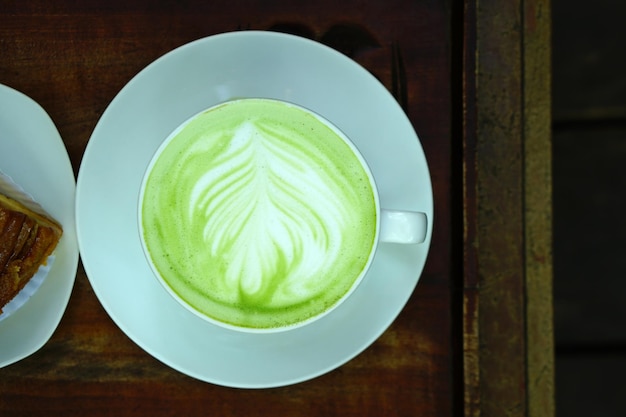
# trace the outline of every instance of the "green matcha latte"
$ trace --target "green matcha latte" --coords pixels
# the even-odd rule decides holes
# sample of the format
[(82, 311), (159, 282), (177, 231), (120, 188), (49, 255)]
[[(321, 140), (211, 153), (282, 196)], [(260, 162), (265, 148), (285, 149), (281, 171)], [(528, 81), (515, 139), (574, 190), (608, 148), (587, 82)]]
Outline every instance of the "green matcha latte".
[(369, 264), (375, 244), (377, 229), (377, 202), (371, 179), (360, 157), (338, 133), (310, 112), (283, 102), (264, 99), (241, 99), (216, 106), (192, 118), (165, 142), (149, 168), (143, 186), (140, 206), (141, 230), (144, 247), (156, 272), (175, 295), (198, 312), (219, 322), (243, 328), (266, 329), (290, 327), (326, 312), (351, 290)]

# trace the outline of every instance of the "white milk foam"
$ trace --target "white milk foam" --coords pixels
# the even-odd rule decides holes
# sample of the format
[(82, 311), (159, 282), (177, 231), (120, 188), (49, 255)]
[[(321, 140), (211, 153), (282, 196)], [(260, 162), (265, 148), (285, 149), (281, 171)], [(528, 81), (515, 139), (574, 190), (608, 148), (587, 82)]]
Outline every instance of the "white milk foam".
[(351, 214), (350, 201), (338, 199), (336, 192), (343, 193), (343, 187), (323, 171), (303, 164), (309, 156), (293, 151), (287, 152), (276, 138), (251, 123), (245, 123), (237, 129), (227, 149), (215, 163), (216, 168), (209, 171), (199, 178), (192, 191), (188, 214), (193, 217), (199, 214), (207, 220), (202, 234), (213, 257), (227, 256), (225, 283), (232, 294), (237, 294), (238, 289), (251, 293), (259, 292), (265, 280), (271, 279), (282, 262), (290, 266), (290, 273), (274, 295), (272, 304), (277, 306), (303, 301), (322, 289), (325, 276), (315, 272), (328, 270), (336, 261), (344, 244), (345, 225), (349, 222)]

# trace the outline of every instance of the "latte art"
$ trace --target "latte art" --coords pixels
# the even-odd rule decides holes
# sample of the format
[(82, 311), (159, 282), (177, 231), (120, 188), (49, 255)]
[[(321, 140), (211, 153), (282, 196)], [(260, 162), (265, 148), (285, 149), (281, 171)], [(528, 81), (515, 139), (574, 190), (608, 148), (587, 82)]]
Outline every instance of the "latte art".
[[(229, 145), (214, 163), (222, 169), (212, 170), (203, 175), (193, 188), (189, 209), (188, 223), (191, 229), (202, 229), (204, 242), (213, 261), (223, 264), (224, 275), (220, 281), (220, 292), (270, 306), (279, 307), (311, 298), (324, 289), (323, 277), (338, 258), (346, 226), (350, 223), (351, 205), (357, 202), (353, 195), (341, 200), (335, 197), (346, 189), (348, 184), (337, 183), (334, 178), (320, 169), (316, 170), (301, 164), (302, 158), (318, 159), (314, 149), (293, 148), (292, 152), (285, 152), (280, 138), (290, 138), (290, 132), (274, 131), (260, 122), (254, 123), (248, 122), (237, 128)], [(319, 160), (317, 166), (328, 166), (330, 161)]]
[(328, 126), (313, 115), (299, 108), (278, 101), (249, 99), (227, 103), (196, 116), (174, 136), (154, 163), (144, 188), (142, 214), (144, 239), (154, 266), (173, 291), (197, 310), (217, 320), (243, 327), (267, 328), (291, 325), (322, 313), (345, 295), (367, 265), (376, 234), (376, 201), (369, 176), (352, 149)]

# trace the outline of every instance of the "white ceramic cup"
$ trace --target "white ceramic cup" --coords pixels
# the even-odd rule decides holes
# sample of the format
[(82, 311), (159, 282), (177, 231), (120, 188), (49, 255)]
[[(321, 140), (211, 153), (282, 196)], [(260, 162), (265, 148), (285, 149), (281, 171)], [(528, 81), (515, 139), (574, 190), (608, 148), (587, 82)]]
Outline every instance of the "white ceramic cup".
[[(424, 242), (427, 233), (428, 221), (424, 213), (400, 208), (389, 209), (380, 207), (378, 192), (375, 180), (364, 158), (351, 140), (333, 124), (318, 114), (297, 105), (272, 99), (242, 99), (226, 102), (210, 108), (192, 117), (186, 121), (167, 137), (159, 147), (153, 157), (145, 172), (140, 191), (138, 209), (140, 239), (148, 262), (155, 276), (170, 295), (189, 311), (214, 324), (228, 329), (246, 332), (261, 333), (284, 331), (301, 327), (319, 319), (329, 314), (346, 300), (356, 289), (367, 274), (379, 244), (393, 243), (398, 244), (419, 244)], [(171, 141), (178, 140), (177, 146), (185, 152), (196, 147), (203, 147), (211, 148), (213, 141), (223, 141), (230, 147), (236, 141), (241, 140), (239, 132), (225, 140), (223, 134), (216, 134), (210, 131), (215, 124), (199, 125), (195, 121), (219, 108), (225, 109), (229, 106), (239, 105), (245, 102), (250, 103), (257, 103), (261, 105), (282, 106), (297, 110), (315, 119), (314, 123), (321, 124), (330, 130), (337, 141), (343, 142), (347, 146), (352, 157), (347, 159), (354, 159), (363, 171), (372, 195), (372, 201), (375, 218), (370, 226), (373, 234), (372, 243), (355, 256), (350, 257), (361, 260), (360, 268), (348, 280), (347, 288), (328, 305), (313, 314), (288, 322), (282, 322), (278, 325), (261, 325), (239, 322), (229, 316), (225, 319), (216, 314), (212, 313), (208, 307), (202, 307), (203, 303), (196, 301), (200, 299), (194, 295), (203, 284), (199, 284), (194, 287), (194, 291), (180, 290), (179, 283), (171, 284), (180, 280), (165, 277), (170, 269), (179, 268), (175, 266), (169, 267), (169, 265), (180, 265), (186, 263), (179, 258), (171, 261), (164, 260), (170, 253), (163, 246), (172, 244), (175, 239), (186, 239), (184, 230), (198, 230), (191, 226), (186, 228), (181, 226), (181, 231), (175, 230), (170, 234), (174, 238), (164, 239), (162, 243), (157, 244), (151, 241), (150, 235), (155, 235), (154, 230), (162, 228), (170, 228), (165, 223), (175, 223), (179, 217), (185, 217), (185, 213), (190, 209), (181, 210), (181, 214), (174, 215), (173, 220), (162, 220), (158, 211), (148, 210), (152, 212), (148, 215), (143, 205), (149, 205), (149, 201), (157, 191), (147, 191), (149, 179), (158, 176), (154, 174), (155, 166), (165, 152), (172, 153)], [(196, 189), (198, 183), (209, 183), (209, 178), (229, 178), (237, 176), (239, 171), (234, 169), (228, 172), (228, 168), (209, 168), (200, 180), (188, 187), (185, 182), (175, 183), (175, 187), (155, 186), (150, 186), (150, 190), (173, 189), (172, 193), (175, 197), (167, 196), (173, 200), (171, 205), (175, 205), (189, 196), (195, 192), (184, 193), (186, 189)], [(203, 236), (212, 235), (213, 239), (206, 239), (200, 244), (192, 245), (193, 250), (197, 250), (198, 254), (215, 250), (208, 247), (213, 247), (220, 238), (214, 237), (227, 235), (227, 231), (214, 230), (234, 222), (240, 217), (248, 214), (232, 211), (227, 214), (232, 217), (232, 221), (226, 220), (216, 223), (208, 233), (205, 229)], [(167, 172), (168, 181), (177, 181), (176, 173), (181, 172), (187, 159), (175, 157), (169, 157), (171, 167), (166, 166), (167, 162), (158, 162), (161, 172)], [(297, 249), (284, 247), (284, 241), (279, 236), (273, 241), (266, 236), (273, 233), (272, 230), (260, 229), (258, 239), (263, 241), (260, 247), (265, 246), (269, 240), (270, 245), (283, 245), (280, 250), (284, 253), (291, 253)], [(289, 293), (295, 293), (299, 291), (291, 289), (299, 287), (296, 278), (288, 277), (283, 280), (289, 282), (291, 286), (289, 290), (280, 289), (282, 295)], [(257, 244), (253, 242), (247, 245), (238, 245), (246, 252), (242, 258), (254, 259), (258, 252), (251, 251), (250, 246)], [(201, 125), (203, 130), (192, 135), (183, 132), (191, 131)], [(294, 304), (305, 303), (298, 296), (294, 295)], [(247, 270), (254, 270), (257, 266), (249, 264), (253, 261), (248, 261)], [(289, 181), (290, 175), (281, 175), (281, 181)], [(232, 254), (233, 250), (229, 253), (230, 259), (239, 259), (237, 254)], [(237, 317), (253, 313), (232, 313)], [(233, 155), (244, 154), (243, 147), (236, 154), (233, 150)], [(273, 295), (267, 299), (282, 299), (277, 295)], [(245, 286), (247, 281), (238, 283), (239, 287)], [(259, 263), (267, 263), (261, 255)], [(209, 207), (203, 211), (215, 213)], [(236, 311), (235, 307), (229, 307), (227, 311)], [(183, 136), (186, 141), (184, 145), (180, 145)], [(240, 126), (238, 132), (244, 131), (249, 132)], [(325, 214), (320, 214), (319, 217), (331, 217)], [(293, 189), (298, 189), (299, 184), (294, 184)], [(259, 264), (258, 271), (263, 270), (263, 266)], [(205, 140), (206, 146), (198, 143)], [(251, 234), (242, 233), (246, 238)], [(208, 172), (215, 169), (216, 174)], [(262, 169), (271, 169), (271, 165)], [(193, 278), (197, 281), (205, 278)], [(218, 196), (216, 200), (221, 199), (226, 199)], [(322, 282), (322, 278), (314, 278)], [(248, 206), (242, 208), (248, 211)], [(234, 241), (240, 238), (238, 234)], [(169, 179), (169, 172), (173, 174)], [(276, 243), (279, 239), (283, 243)], [(156, 250), (155, 245), (161, 248)], [(216, 145), (215, 148), (223, 149)], [(185, 253), (190, 253), (189, 248)], [(331, 256), (319, 258), (325, 259)], [(328, 270), (334, 270), (330, 266)], [(187, 275), (195, 275), (194, 272)], [(340, 253), (342, 248), (337, 249)], [(290, 231), (287, 233), (298, 233)], [(214, 185), (213, 188), (220, 188)], [(258, 238), (253, 236), (253, 240)], [(350, 242), (340, 244), (350, 244)], [(301, 287), (306, 287), (303, 283)], [(280, 292), (277, 288), (276, 293)], [(209, 155), (210, 151), (205, 153)], [(317, 204), (318, 208), (322, 206)], [(184, 269), (184, 265), (180, 268)], [(207, 290), (207, 294), (211, 291)]]

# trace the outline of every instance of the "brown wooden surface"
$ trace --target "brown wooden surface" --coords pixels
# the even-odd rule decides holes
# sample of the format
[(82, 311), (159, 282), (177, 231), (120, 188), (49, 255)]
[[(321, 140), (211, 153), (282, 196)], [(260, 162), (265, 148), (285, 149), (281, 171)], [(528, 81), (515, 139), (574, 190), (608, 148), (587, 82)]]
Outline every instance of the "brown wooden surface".
[(420, 136), (432, 170), (437, 214), (431, 254), (420, 284), (399, 318), (376, 343), (348, 364), (312, 381), (288, 387), (265, 390), (239, 390), (212, 385), (192, 379), (165, 366), (131, 342), (102, 309), (81, 265), (66, 313), (50, 341), (37, 353), (0, 371), (0, 415), (63, 415), (100, 416), (149, 415), (153, 416), (210, 414), (224, 416), (263, 415), (450, 416), (455, 408), (451, 296), (452, 272), (451, 245), (452, 237), (451, 176), (450, 14), (445, 2), (411, 1), (341, 1), (294, 2), (282, 1), (82, 1), (62, 0), (0, 3), (0, 82), (28, 95), (44, 107), (59, 128), (76, 174), (91, 132), (107, 105), (130, 78), (159, 56), (187, 42), (216, 33), (244, 29), (274, 29), (295, 32), (321, 40), (351, 55), (405, 101), (407, 112)]
[[(529, 75), (546, 58), (523, 42), (548, 26), (545, 1), (485, 2), (430, 0), (286, 2), (272, 1), (59, 0), (54, 2), (40, 1), (4, 1), (0, 3), (0, 82), (27, 94), (44, 107), (59, 128), (76, 174), (92, 130), (108, 104), (129, 79), (157, 57), (189, 41), (221, 32), (250, 29), (288, 31), (313, 38), (337, 48), (367, 68), (398, 98), (419, 135), (431, 168), (436, 214), (431, 250), (420, 283), (397, 320), (370, 348), (343, 366), (316, 379), (293, 386), (263, 390), (231, 389), (197, 381), (165, 366), (131, 342), (102, 309), (80, 264), (68, 308), (56, 332), (40, 352), (0, 370), (0, 415), (86, 415), (91, 416), (164, 415), (413, 416), (453, 416), (552, 415), (547, 390), (548, 407), (535, 412), (533, 394), (551, 383), (550, 355), (526, 347), (528, 334), (549, 351), (551, 341), (541, 338), (550, 322), (535, 329), (536, 317), (525, 316), (540, 304), (526, 303), (546, 282), (550, 261), (545, 244), (550, 232), (531, 242), (524, 237), (545, 225), (546, 186), (534, 193), (525, 188), (535, 155), (544, 155), (538, 166), (546, 179), (544, 118), (527, 118), (522, 110), (536, 102), (531, 93), (546, 85), (524, 90), (537, 77)], [(535, 275), (533, 257), (541, 258), (544, 269)], [(539, 138), (529, 150), (523, 146), (528, 135)]]
[(466, 416), (554, 416), (554, 351), (552, 317), (552, 217), (551, 137), (550, 4), (549, 0), (481, 1), (465, 1), (463, 71), (463, 148), (464, 254), (463, 328), (464, 362), (464, 410)]

